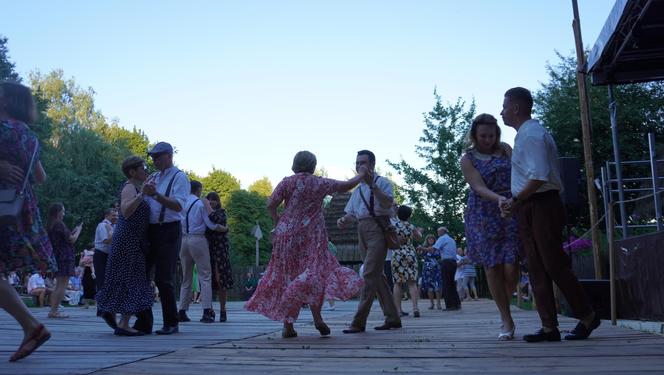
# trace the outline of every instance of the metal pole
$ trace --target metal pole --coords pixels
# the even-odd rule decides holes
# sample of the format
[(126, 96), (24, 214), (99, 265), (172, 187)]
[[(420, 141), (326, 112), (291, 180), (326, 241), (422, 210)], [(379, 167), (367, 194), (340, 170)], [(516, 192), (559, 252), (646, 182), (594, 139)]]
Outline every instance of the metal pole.
[(657, 163), (655, 145), (655, 134), (651, 132), (648, 135), (649, 149), (651, 169), (652, 180), (654, 197), (655, 211), (656, 217), (657, 231), (662, 231), (664, 228), (664, 224), (662, 221), (662, 215), (661, 202), (659, 194), (658, 177)]
[(623, 189), (622, 170), (618, 134), (617, 111), (617, 106), (613, 91), (613, 84), (608, 85), (609, 106), (612, 135), (614, 158), (616, 170), (617, 186), (618, 184), (619, 202), (623, 238), (627, 238), (629, 235), (628, 230), (626, 209), (624, 202), (625, 198)]
[(609, 270), (610, 292), (610, 307), (611, 321), (614, 326), (617, 324), (617, 311), (615, 279), (615, 256), (614, 233), (614, 214), (613, 201), (609, 205), (608, 216), (608, 220), (610, 224), (611, 228), (607, 233), (607, 238), (609, 245)]
[(598, 220), (597, 199), (594, 184), (595, 177), (592, 156), (591, 131), (591, 121), (588, 102), (588, 94), (586, 86), (585, 66), (586, 62), (584, 53), (577, 0), (572, 0), (574, 20), (573, 21), (573, 28), (576, 46), (577, 62), (577, 83), (579, 95), (582, 135), (584, 155), (584, 166), (586, 177), (586, 186), (590, 219), (593, 256), (596, 279), (602, 279), (602, 270), (600, 254), (600, 234), (596, 224)]
[(255, 266), (258, 267), (259, 267), (259, 240), (260, 239), (256, 238), (255, 243)]
[(602, 185), (602, 190), (604, 207), (604, 211), (605, 229), (608, 236), (609, 231), (613, 229), (612, 225), (614, 224), (609, 221), (609, 206), (612, 199), (609, 180), (606, 168), (602, 167), (601, 169)]

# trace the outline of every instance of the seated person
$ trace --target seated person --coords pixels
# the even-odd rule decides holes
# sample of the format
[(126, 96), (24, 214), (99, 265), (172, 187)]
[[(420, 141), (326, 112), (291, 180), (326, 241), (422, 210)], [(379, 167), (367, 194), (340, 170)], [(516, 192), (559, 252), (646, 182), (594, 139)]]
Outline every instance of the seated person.
[(38, 306), (41, 307), (45, 306), (46, 302), (46, 297), (52, 293), (53, 289), (46, 286), (45, 281), (41, 273), (36, 272), (28, 279), (27, 290), (29, 295), (33, 296), (38, 297)]
[(81, 267), (77, 267), (75, 271), (75, 276), (70, 277), (67, 288), (65, 292), (65, 300), (71, 305), (78, 305), (80, 301), (83, 294), (81, 283), (81, 277), (82, 271)]

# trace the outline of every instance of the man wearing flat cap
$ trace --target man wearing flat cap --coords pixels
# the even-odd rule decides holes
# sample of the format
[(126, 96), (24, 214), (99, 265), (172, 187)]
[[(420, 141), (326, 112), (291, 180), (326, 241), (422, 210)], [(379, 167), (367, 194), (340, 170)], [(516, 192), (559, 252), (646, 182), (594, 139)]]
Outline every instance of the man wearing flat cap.
[[(168, 143), (159, 141), (148, 153), (158, 171), (147, 180), (143, 187), (143, 192), (150, 207), (150, 223), (148, 231), (149, 251), (147, 258), (148, 271), (154, 267), (154, 281), (159, 290), (163, 317), (163, 327), (155, 332), (158, 334), (172, 334), (178, 332), (177, 308), (175, 294), (174, 281), (181, 240), (181, 221), (184, 213), (183, 209), (190, 190), (190, 184), (186, 174), (173, 165), (173, 147)], [(134, 328), (149, 334), (152, 329), (152, 313), (139, 315)]]

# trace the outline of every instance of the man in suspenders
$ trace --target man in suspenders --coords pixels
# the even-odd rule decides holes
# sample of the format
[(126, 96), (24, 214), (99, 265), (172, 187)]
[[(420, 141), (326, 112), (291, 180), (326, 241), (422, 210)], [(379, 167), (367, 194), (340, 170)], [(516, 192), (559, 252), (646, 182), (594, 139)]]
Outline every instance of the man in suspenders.
[(186, 322), (191, 321), (186, 313), (191, 302), (192, 298), (193, 264), (196, 265), (201, 288), (201, 303), (204, 309), (203, 316), (200, 321), (204, 323), (212, 323), (216, 320), (212, 306), (211, 269), (209, 246), (205, 234), (206, 228), (217, 231), (226, 232), (228, 227), (211, 222), (209, 215), (213, 211), (208, 201), (200, 198), (203, 187), (199, 181), (191, 180), (190, 185), (190, 194), (186, 202), (186, 210), (182, 227), (182, 239), (180, 257), (183, 273), (183, 279), (180, 294), (180, 308), (178, 312), (178, 322)]
[[(155, 332), (159, 334), (172, 334), (178, 332), (177, 306), (175, 297), (174, 282), (176, 267), (181, 241), (181, 223), (183, 219), (183, 211), (190, 189), (189, 179), (183, 172), (173, 165), (173, 147), (168, 143), (159, 141), (148, 153), (159, 172), (150, 177), (143, 187), (143, 192), (150, 207), (150, 223), (148, 231), (149, 251), (147, 255), (147, 266), (149, 271), (154, 266), (154, 280), (159, 292), (162, 306), (163, 322), (163, 327)], [(150, 334), (152, 330), (152, 311), (138, 314), (134, 328)]]

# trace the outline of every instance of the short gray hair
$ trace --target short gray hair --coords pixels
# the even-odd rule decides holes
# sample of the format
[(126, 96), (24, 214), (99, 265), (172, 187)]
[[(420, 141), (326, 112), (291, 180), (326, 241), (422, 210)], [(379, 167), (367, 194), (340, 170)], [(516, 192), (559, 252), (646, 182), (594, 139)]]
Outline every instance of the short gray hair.
[(316, 156), (312, 153), (308, 151), (299, 151), (295, 156), (293, 160), (292, 169), (293, 173), (300, 173), (304, 172), (313, 174), (315, 170), (317, 163)]
[(439, 227), (437, 231), (438, 235), (441, 236), (446, 234), (449, 233), (447, 228), (445, 227)]

